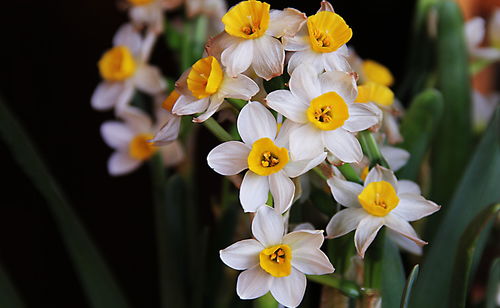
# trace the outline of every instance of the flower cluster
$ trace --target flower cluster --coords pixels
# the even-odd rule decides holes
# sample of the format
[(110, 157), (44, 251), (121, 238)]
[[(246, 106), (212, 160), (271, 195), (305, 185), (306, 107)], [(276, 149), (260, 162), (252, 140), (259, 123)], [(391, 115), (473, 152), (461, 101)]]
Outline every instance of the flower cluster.
[[(375, 61), (361, 59), (346, 45), (354, 34), (346, 21), (334, 11), (330, 3), (322, 1), (318, 12), (310, 17), (295, 9), (271, 10), (269, 3), (253, 0), (243, 1), (229, 9), (220, 19), (223, 26), (222, 32), (208, 40), (203, 57), (186, 70), (175, 84), (175, 88), (165, 100), (166, 85), (158, 70), (147, 63), (161, 24), (157, 16), (163, 1), (131, 1), (133, 23), (122, 27), (113, 41), (114, 47), (103, 55), (98, 67), (104, 80), (91, 99), (95, 109), (104, 110), (113, 107), (123, 122), (107, 122), (102, 126), (104, 140), (116, 150), (109, 162), (110, 174), (120, 174), (130, 171), (156, 152), (165, 150), (165, 163), (177, 163), (183, 152), (176, 141), (182, 117), (193, 116), (193, 123), (217, 122), (212, 118), (217, 111), (227, 108), (237, 113), (236, 131), (241, 139), (224, 142), (213, 149), (207, 156), (208, 165), (221, 175), (238, 177), (245, 170), (238, 196), (244, 212), (255, 212), (252, 224), (253, 239), (240, 241), (220, 251), (222, 261), (236, 270), (243, 270), (237, 281), (237, 293), (243, 299), (253, 299), (270, 292), (277, 301), (290, 308), (300, 305), (306, 286), (306, 275), (320, 275), (332, 273), (334, 269), (329, 258), (320, 250), (325, 236), (321, 230), (297, 230), (287, 234), (289, 211), (301, 193), (301, 178), (313, 168), (325, 178), (335, 201), (346, 208), (334, 214), (326, 228), (327, 238), (339, 237), (355, 230), (354, 243), (359, 256), (363, 257), (382, 226), (389, 228), (388, 234), (404, 249), (419, 254), (424, 243), (409, 223), (438, 211), (439, 206), (423, 198), (416, 183), (396, 179), (394, 172), (405, 164), (409, 155), (406, 151), (391, 146), (402, 141), (397, 119), (403, 115), (403, 109), (390, 88), (395, 80), (388, 69)], [(136, 89), (154, 97), (155, 123), (141, 110), (130, 104)], [(368, 135), (382, 155), (376, 161), (359, 141), (362, 134)], [(150, 20), (147, 26), (143, 37), (136, 26)], [(352, 169), (357, 179), (344, 175), (345, 165)]]

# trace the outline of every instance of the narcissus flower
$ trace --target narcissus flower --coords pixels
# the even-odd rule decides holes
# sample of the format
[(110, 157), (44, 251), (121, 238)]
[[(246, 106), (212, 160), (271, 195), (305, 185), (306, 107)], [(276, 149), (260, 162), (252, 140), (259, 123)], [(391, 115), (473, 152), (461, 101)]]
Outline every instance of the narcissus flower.
[(181, 4), (183, 0), (126, 0), (130, 5), (129, 14), (130, 18), (134, 24), (139, 25), (137, 26), (145, 25), (149, 26), (151, 30), (157, 33), (163, 32), (164, 16), (164, 10), (173, 9)]
[(164, 112), (163, 118), (158, 122), (163, 124), (160, 129), (155, 135), (151, 141), (157, 146), (161, 146), (166, 145), (176, 140), (178, 137), (180, 129), (181, 119), (183, 117), (172, 114), (173, 107), (180, 96), (180, 92), (173, 90), (166, 99), (161, 103), (161, 108)]
[(138, 168), (143, 162), (149, 160), (158, 150), (161, 153), (165, 166), (175, 165), (181, 161), (184, 155), (181, 145), (177, 142), (173, 142), (164, 147), (160, 148), (157, 147), (150, 141), (153, 137), (153, 133), (157, 130), (153, 126), (151, 120), (148, 115), (134, 107), (129, 107), (122, 116), (125, 122), (113, 121), (106, 121), (101, 127), (101, 134), (106, 144), (115, 150), (108, 161), (108, 171), (110, 175), (117, 176), (126, 174), (131, 172)]
[(222, 175), (235, 175), (246, 169), (249, 169), (244, 176), (240, 191), (240, 201), (245, 212), (254, 212), (268, 200), (269, 190), (274, 198), (274, 208), (280, 213), (284, 213), (291, 205), (294, 196), (295, 186), (291, 178), (297, 177), (321, 163), (326, 157), (326, 153), (321, 153), (303, 160), (295, 160), (286, 147), (288, 140), (288, 129), (289, 121), (285, 121), (279, 132), (276, 121), (271, 112), (261, 104), (257, 102), (251, 102), (241, 109), (237, 122), (237, 128), (243, 142), (235, 141), (226, 142), (218, 146), (211, 151), (207, 158), (209, 166)]
[(223, 16), (222, 20), (226, 31), (210, 42), (209, 45), (218, 45), (217, 49), (221, 52), (220, 56), (222, 63), (227, 69), (229, 75), (234, 76), (245, 71), (251, 66), (257, 75), (267, 80), (282, 74), (285, 54), (279, 38), (285, 35), (293, 36), (300, 26), (306, 19), (305, 15), (294, 9), (276, 10), (270, 10), (270, 5), (264, 2), (253, 0), (241, 2), (234, 6)]
[(356, 229), (355, 236), (355, 244), (358, 254), (362, 257), (380, 229), (384, 225), (393, 231), (413, 241), (420, 246), (427, 244), (420, 239), (413, 228), (408, 222), (418, 220), (439, 210), (440, 206), (422, 197), (418, 185), (413, 182), (405, 180), (398, 181), (391, 170), (376, 165), (367, 175), (364, 186), (352, 182), (346, 181), (334, 176), (328, 180), (328, 184), (336, 201), (347, 208), (334, 215), (326, 228), (328, 238), (339, 237)]
[(318, 76), (317, 72), (309, 65), (305, 64), (298, 67), (291, 76), (289, 84), (290, 90), (278, 90), (271, 93), (265, 99), (271, 108), (282, 114), (294, 123), (290, 130), (290, 150), (299, 160), (323, 152), (325, 147), (343, 162), (356, 162), (361, 160), (363, 155), (360, 144), (353, 133), (369, 128), (378, 122), (380, 110), (372, 104), (359, 104), (353, 103), (357, 94), (356, 81), (352, 74), (341, 72), (325, 72)]
[(345, 44), (352, 38), (352, 31), (342, 17), (334, 12), (331, 5), (322, 5), (322, 8), (314, 15), (307, 18), (307, 23), (304, 23), (301, 28), (295, 36), (285, 36), (283, 40), (285, 51), (295, 51), (288, 61), (288, 72), (291, 74), (300, 64), (307, 63), (312, 65), (318, 72), (327, 71), (351, 71), (350, 66), (347, 59), (348, 55), (348, 49)]
[(197, 61), (181, 78), (176, 85), (177, 89), (181, 94), (171, 111), (177, 115), (188, 115), (205, 112), (193, 120), (195, 122), (203, 122), (215, 113), (224, 101), (225, 98), (232, 98), (248, 100), (259, 91), (259, 88), (253, 80), (242, 74), (238, 74), (234, 77), (228, 76), (224, 71), (218, 60), (212, 56), (208, 56)]
[(126, 108), (132, 97), (136, 89), (151, 95), (157, 94), (164, 90), (166, 85), (159, 70), (155, 67), (147, 64), (156, 35), (150, 32), (143, 38), (131, 24), (125, 24), (117, 32), (113, 40), (113, 48), (104, 53), (98, 63), (98, 67), (101, 75), (104, 81), (98, 85), (91, 99), (92, 107), (98, 110), (107, 110), (115, 107), (118, 114)]
[(266, 206), (262, 206), (258, 211), (252, 223), (252, 232), (255, 239), (242, 240), (220, 251), (220, 257), (225, 264), (235, 269), (244, 271), (239, 275), (237, 282), (237, 293), (241, 299), (253, 299), (264, 295), (270, 291), (273, 297), (281, 304), (287, 307), (297, 307), (303, 299), (307, 281), (304, 274), (317, 275), (332, 273), (334, 269), (327, 257), (320, 249), (324, 239), (322, 230), (304, 230), (291, 232), (285, 235), (284, 221), (281, 215)]

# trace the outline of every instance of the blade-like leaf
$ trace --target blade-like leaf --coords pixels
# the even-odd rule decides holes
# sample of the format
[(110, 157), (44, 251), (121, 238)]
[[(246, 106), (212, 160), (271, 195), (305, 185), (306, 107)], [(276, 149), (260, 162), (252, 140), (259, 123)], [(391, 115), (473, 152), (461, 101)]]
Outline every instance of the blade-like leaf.
[(338, 289), (344, 294), (350, 297), (354, 298), (358, 298), (361, 293), (359, 286), (354, 282), (349, 280), (345, 280), (336, 274), (326, 274), (324, 275), (307, 275), (307, 279), (320, 284)]
[(456, 253), (454, 267), (450, 299), (451, 307), (465, 307), (468, 291), (469, 284), (477, 266), (474, 261), (476, 256), (480, 256), (481, 252), (484, 248), (483, 245), (479, 245), (480, 237), (488, 234), (492, 224), (497, 215), (500, 211), (500, 204), (494, 204), (483, 211), (469, 224), (462, 236)]
[(500, 258), (496, 258), (493, 263), (490, 270), (488, 283), (487, 287), (486, 302), (485, 308), (494, 308), (498, 307), (498, 291), (500, 287)]
[(452, 260), (458, 247), (460, 236), (472, 219), (483, 209), (500, 200), (500, 191), (497, 186), (500, 181), (500, 108), (497, 108), (495, 114), (472, 159), (469, 164), (453, 199), (439, 226), (438, 230), (434, 239), (430, 241), (426, 256), (422, 265), (420, 274), (411, 297), (411, 307), (439, 308), (448, 306), (448, 297), (442, 295), (449, 294), (453, 267)]
[(407, 308), (409, 304), (409, 301), (414, 283), (418, 276), (419, 268), (419, 264), (415, 265), (408, 278), (403, 294), (400, 307), (403, 308)]
[(417, 178), (423, 160), (428, 150), (436, 128), (442, 115), (443, 105), (442, 95), (436, 89), (428, 89), (419, 94), (412, 102), (401, 124), (400, 130), (404, 140), (399, 146), (411, 153), (410, 158), (407, 163), (402, 169), (398, 171), (398, 178), (408, 179), (415, 181)]
[(24, 308), (25, 305), (15, 287), (1, 264), (0, 265), (0, 307), (19, 308)]
[(105, 261), (92, 241), (77, 215), (67, 201), (60, 188), (37, 153), (31, 141), (21, 126), (0, 98), (0, 134), (12, 153), (13, 157), (35, 186), (45, 198), (56, 223), (64, 243), (67, 248), (91, 306), (98, 308), (118, 308), (129, 307), (126, 299), (119, 287)]

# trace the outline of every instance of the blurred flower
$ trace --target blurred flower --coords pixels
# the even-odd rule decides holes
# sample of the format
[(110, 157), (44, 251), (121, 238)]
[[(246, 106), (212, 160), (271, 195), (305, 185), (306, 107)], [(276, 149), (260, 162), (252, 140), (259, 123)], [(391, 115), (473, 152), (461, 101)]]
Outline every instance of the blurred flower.
[[(471, 56), (475, 58), (484, 59), (492, 61), (500, 60), (500, 47), (493, 45), (493, 47), (480, 47), (485, 37), (486, 27), (484, 18), (479, 17), (475, 17), (465, 23), (465, 36), (468, 49)], [(490, 33), (492, 33), (493, 42), (494, 44), (495, 36), (499, 36), (498, 32), (500, 32), (499, 28), (495, 29), (493, 25), (490, 29)], [(492, 24), (498, 26), (500, 23), (497, 19), (496, 21), (495, 18), (500, 19), (500, 13), (495, 13), (493, 16)]]
[(98, 110), (107, 110), (115, 107), (118, 114), (125, 109), (132, 98), (136, 89), (152, 95), (154, 95), (164, 90), (166, 85), (159, 70), (155, 67), (147, 64), (156, 35), (149, 31), (144, 40), (132, 24), (124, 24), (117, 32), (113, 40), (114, 47), (105, 53), (98, 62), (99, 71), (104, 81), (100, 83), (94, 92), (91, 99), (92, 107)]
[(261, 206), (258, 211), (252, 223), (252, 232), (255, 239), (242, 240), (220, 251), (220, 257), (225, 264), (235, 269), (244, 271), (238, 276), (237, 287), (237, 293), (241, 299), (253, 299), (264, 295), (270, 291), (273, 297), (281, 304), (287, 307), (298, 307), (304, 295), (307, 281), (304, 274), (317, 275), (332, 273), (334, 269), (327, 257), (320, 249), (324, 240), (323, 231), (317, 230), (307, 230), (295, 231), (285, 235), (284, 222), (282, 216), (266, 206)]
[(198, 15), (204, 15), (208, 17), (208, 26), (207, 33), (208, 37), (216, 35), (224, 30), (224, 26), (221, 20), (227, 10), (227, 5), (226, 1), (222, 0), (186, 0), (187, 15), (192, 18)]
[(303, 160), (294, 160), (285, 147), (288, 140), (288, 125), (289, 121), (285, 121), (282, 128), (278, 131), (277, 123), (271, 112), (261, 104), (257, 102), (249, 102), (240, 112), (237, 122), (237, 128), (243, 142), (235, 141), (226, 142), (218, 146), (211, 151), (207, 158), (209, 166), (222, 175), (234, 175), (248, 168), (240, 188), (240, 201), (245, 212), (254, 212), (266, 202), (270, 191), (274, 199), (274, 206), (277, 212), (282, 213), (288, 210), (291, 205), (294, 195), (295, 187), (293, 182), (290, 178), (296, 177), (308, 171), (323, 161), (327, 155), (323, 152)]
[(176, 84), (176, 88), (181, 94), (172, 109), (172, 112), (177, 115), (187, 115), (203, 113), (192, 120), (195, 122), (203, 122), (214, 114), (219, 108), (226, 98), (232, 98), (248, 100), (257, 93), (259, 89), (256, 83), (248, 77), (242, 74), (237, 74), (233, 78), (227, 75), (215, 57), (209, 56), (199, 60), (187, 71)]
[(161, 146), (166, 145), (177, 139), (179, 134), (181, 121), (182, 116), (176, 116), (171, 112), (174, 105), (180, 96), (180, 94), (177, 90), (173, 90), (166, 99), (162, 102), (161, 107), (164, 111), (162, 119), (158, 119), (158, 123), (163, 123), (161, 127), (154, 137), (151, 141), (157, 146)]
[(317, 72), (309, 65), (305, 64), (298, 67), (291, 76), (289, 84), (290, 90), (278, 90), (271, 93), (267, 96), (266, 101), (271, 108), (282, 114), (293, 122), (293, 126), (290, 130), (290, 150), (297, 159), (303, 159), (324, 152), (325, 147), (343, 162), (356, 162), (361, 160), (363, 155), (360, 144), (353, 133), (369, 128), (378, 122), (380, 110), (372, 104), (361, 104), (353, 103), (357, 93), (355, 78), (351, 74), (343, 72), (325, 72), (318, 76)]
[(418, 185), (410, 181), (405, 180), (397, 181), (392, 171), (376, 165), (369, 173), (365, 180), (364, 187), (356, 183), (346, 181), (334, 176), (328, 180), (328, 184), (336, 201), (347, 208), (334, 215), (330, 221), (326, 229), (329, 238), (339, 237), (355, 229), (355, 245), (359, 255), (364, 258), (365, 251), (374, 239), (380, 228), (385, 225), (390, 229), (406, 237), (421, 246), (427, 244), (418, 237), (413, 227), (407, 222), (420, 219), (433, 213), (440, 209), (438, 205), (422, 197)]

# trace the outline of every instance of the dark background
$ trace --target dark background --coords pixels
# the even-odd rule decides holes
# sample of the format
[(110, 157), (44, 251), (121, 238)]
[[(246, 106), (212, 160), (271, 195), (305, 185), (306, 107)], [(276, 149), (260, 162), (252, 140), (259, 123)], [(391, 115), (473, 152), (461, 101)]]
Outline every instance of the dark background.
[[(50, 1), (21, 0), (17, 1), (2, 1), (0, 5), (0, 95), (4, 98), (31, 135), (42, 155), (116, 275), (134, 307), (155, 307), (158, 303), (153, 215), (148, 170), (144, 167), (129, 176), (113, 178), (106, 173), (106, 162), (112, 151), (102, 141), (99, 132), (100, 123), (113, 117), (112, 113), (96, 113), (90, 106), (90, 96), (100, 80), (96, 64), (102, 53), (111, 46), (111, 39), (116, 29), (127, 20), (127, 14), (119, 10), (117, 2), (110, 0)], [(0, 175), (3, 183), (0, 192), (0, 261), (9, 273), (29, 307), (89, 307), (50, 213), (44, 200), (16, 165), (4, 144), (0, 142)], [(393, 72), (397, 80), (402, 78), (408, 37), (410, 31), (414, 1), (389, 0), (371, 1), (333, 1), (335, 9), (353, 29), (354, 36), (350, 43), (362, 57), (374, 59), (387, 65)], [(159, 65), (165, 75), (175, 79), (178, 73), (172, 60), (176, 57), (162, 47), (153, 54), (153, 62)], [(270, 1), (273, 8), (294, 7), (310, 15), (316, 12), (320, 1)], [(202, 133), (206, 141), (199, 147), (200, 162), (217, 142), (207, 133)], [(201, 164), (199, 174), (217, 178), (207, 167)], [(208, 200), (210, 191), (206, 188), (199, 200)], [(207, 202), (200, 202), (200, 213), (204, 213), (201, 208)], [(172, 15), (183, 13), (179, 10)]]

